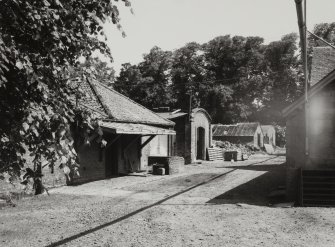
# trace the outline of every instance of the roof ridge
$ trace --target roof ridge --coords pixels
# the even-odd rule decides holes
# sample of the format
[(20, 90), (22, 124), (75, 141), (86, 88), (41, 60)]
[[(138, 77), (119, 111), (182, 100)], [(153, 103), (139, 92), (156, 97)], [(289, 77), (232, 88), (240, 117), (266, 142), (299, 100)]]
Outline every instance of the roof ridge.
[(103, 99), (99, 93), (98, 93), (96, 88), (95, 85), (91, 84), (90, 80), (87, 77), (86, 80), (93, 92), (97, 98), (102, 107), (107, 115), (111, 117), (111, 113), (105, 103)]
[(317, 47), (313, 47), (313, 51), (315, 49), (334, 49), (332, 47), (326, 46), (319, 46)]
[(109, 90), (130, 101), (134, 103), (140, 107), (144, 109), (149, 111), (163, 120), (164, 120), (174, 125), (174, 122), (160, 116), (154, 112), (149, 109), (138, 103), (126, 96), (116, 91), (115, 89), (107, 87), (107, 86), (96, 80), (93, 80), (101, 86), (104, 87)]

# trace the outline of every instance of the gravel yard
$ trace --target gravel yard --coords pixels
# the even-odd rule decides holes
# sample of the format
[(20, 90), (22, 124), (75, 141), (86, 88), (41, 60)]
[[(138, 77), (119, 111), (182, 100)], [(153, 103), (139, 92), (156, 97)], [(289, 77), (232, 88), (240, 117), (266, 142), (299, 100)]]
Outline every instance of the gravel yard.
[(281, 208), (268, 206), (271, 202), (267, 195), (284, 183), (285, 167), (285, 156), (254, 155), (250, 160), (241, 162), (205, 162), (201, 164), (186, 166), (184, 172), (169, 176), (128, 176), (98, 181), (71, 187), (61, 187), (50, 190), (50, 196), (42, 195), (17, 201), (17, 207), (5, 207), (0, 209), (0, 246), (335, 246), (335, 208)]

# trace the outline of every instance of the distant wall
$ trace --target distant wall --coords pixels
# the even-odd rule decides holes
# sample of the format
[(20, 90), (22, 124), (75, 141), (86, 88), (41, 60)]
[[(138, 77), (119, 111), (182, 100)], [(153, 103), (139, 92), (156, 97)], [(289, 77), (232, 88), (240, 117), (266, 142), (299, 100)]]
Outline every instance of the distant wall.
[(250, 136), (213, 136), (213, 140), (222, 141), (226, 141), (237, 144), (247, 144), (251, 146), (255, 145), (254, 144), (254, 137)]

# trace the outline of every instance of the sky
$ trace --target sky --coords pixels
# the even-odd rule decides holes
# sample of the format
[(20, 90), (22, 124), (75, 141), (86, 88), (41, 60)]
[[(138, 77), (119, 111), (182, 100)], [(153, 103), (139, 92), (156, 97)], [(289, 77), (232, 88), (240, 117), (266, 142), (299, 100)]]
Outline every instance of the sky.
[[(299, 33), (294, 0), (130, 0), (135, 14), (131, 14), (130, 9), (124, 6), (122, 1), (118, 1), (122, 27), (127, 36), (123, 38), (121, 32), (111, 23), (106, 23), (103, 28), (108, 40), (107, 43), (111, 50), (114, 61), (112, 65), (118, 74), (122, 64), (128, 62), (135, 64), (142, 60), (143, 54), (148, 53), (153, 46), (157, 46), (165, 50), (176, 50), (192, 40), (201, 44), (221, 35), (259, 36), (264, 38), (266, 43), (280, 39), (284, 35), (293, 32)], [(335, 22), (334, 12), (335, 8), (335, 0), (307, 0), (307, 25), (309, 30), (313, 30), (314, 24), (325, 22)]]

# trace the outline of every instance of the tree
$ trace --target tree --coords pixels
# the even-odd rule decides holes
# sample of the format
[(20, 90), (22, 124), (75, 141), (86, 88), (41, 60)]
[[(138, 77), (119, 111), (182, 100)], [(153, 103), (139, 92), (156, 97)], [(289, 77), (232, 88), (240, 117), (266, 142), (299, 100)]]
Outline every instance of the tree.
[[(256, 98), (260, 96), (263, 80), (261, 79), (265, 69), (264, 58), (264, 51), (263, 38), (259, 37), (246, 37), (238, 36), (230, 37), (230, 35), (226, 35), (217, 37), (203, 45), (204, 49), (205, 62), (209, 77), (216, 81), (215, 85), (229, 87), (231, 92), (230, 97), (225, 97), (225, 101), (221, 100), (222, 104), (215, 106), (215, 115), (209, 106), (208, 109), (212, 114), (214, 122), (229, 123), (243, 121), (250, 121), (250, 117), (255, 110), (253, 103)], [(217, 99), (223, 98), (218, 95)]]
[(206, 89), (206, 85), (202, 83), (206, 78), (206, 73), (202, 48), (201, 45), (195, 42), (187, 43), (184, 47), (176, 50), (173, 54), (172, 66), (171, 71), (171, 77), (173, 85), (173, 90), (176, 96), (176, 105), (183, 109), (188, 109), (189, 105), (189, 97), (193, 98), (192, 99), (192, 108), (197, 107), (201, 105), (200, 101), (201, 93), (202, 89)]
[(263, 106), (258, 114), (258, 118), (260, 118), (267, 123), (275, 122), (283, 126), (284, 122), (281, 116), (281, 110), (286, 106), (294, 101), (297, 97), (301, 96), (303, 83), (302, 82), (303, 76), (301, 68), (301, 62), (297, 54), (297, 34), (293, 33), (283, 36), (280, 41), (271, 42), (266, 48), (265, 53), (265, 61), (267, 66), (266, 79), (266, 83), (263, 89), (263, 96), (260, 100)]
[(80, 77), (83, 72), (89, 71), (91, 77), (106, 85), (110, 87), (112, 86), (114, 81), (115, 81), (115, 70), (105, 62), (101, 61), (98, 57), (89, 57), (89, 58), (85, 60), (86, 61), (82, 63), (78, 65), (78, 66), (72, 76), (76, 75)]
[(153, 47), (148, 54), (144, 54), (143, 59), (144, 60), (137, 65), (125, 64), (122, 65), (121, 71), (114, 84), (115, 89), (133, 99), (139, 103), (149, 108), (160, 106), (169, 105), (173, 103), (174, 99), (171, 93), (171, 81), (169, 72), (171, 68), (171, 60), (172, 52), (164, 51), (158, 47)]
[[(46, 165), (53, 165), (56, 161), (60, 161), (64, 167), (76, 167), (76, 152), (74, 148), (71, 129), (72, 125), (89, 129), (91, 128), (90, 118), (83, 110), (77, 109), (73, 101), (69, 78), (70, 74), (69, 68), (78, 66), (78, 57), (90, 57), (93, 51), (97, 50), (111, 59), (110, 51), (105, 42), (101, 41), (104, 36), (102, 23), (110, 20), (120, 28), (118, 8), (112, 0), (77, 1), (73, 0), (45, 0), (41, 1), (25, 0), (2, 0), (0, 11), (0, 131), (0, 173), (6, 172), (13, 176), (19, 176), (26, 168), (24, 155), (27, 151), (33, 158), (33, 167), (26, 169), (25, 178), (33, 176), (35, 183), (35, 189), (37, 194), (42, 192), (43, 187), (41, 183), (42, 167)], [(129, 1), (124, 0), (126, 7), (130, 5)]]
[[(316, 24), (313, 30), (313, 33), (319, 37), (325, 40), (334, 45), (335, 45), (335, 22), (331, 23), (324, 23)], [(323, 42), (319, 41), (318, 39), (311, 35), (308, 36), (308, 41), (309, 47), (328, 46)]]

